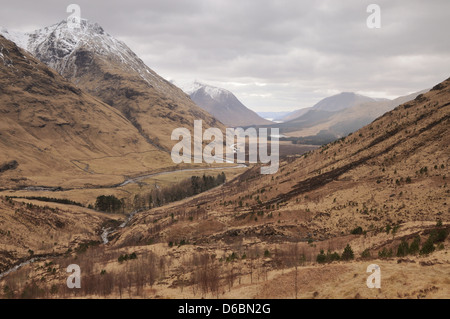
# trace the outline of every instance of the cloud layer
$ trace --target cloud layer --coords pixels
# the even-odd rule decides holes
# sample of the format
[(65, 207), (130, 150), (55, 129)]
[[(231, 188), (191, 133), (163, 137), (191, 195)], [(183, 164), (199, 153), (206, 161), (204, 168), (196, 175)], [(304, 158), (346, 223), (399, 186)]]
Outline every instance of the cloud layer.
[(149, 66), (165, 78), (181, 83), (195, 79), (231, 90), (251, 109), (259, 111), (291, 110), (311, 106), (322, 98), (343, 91), (352, 91), (376, 97), (395, 97), (430, 87), (450, 76), (450, 44), (448, 40), (450, 0), (376, 1), (381, 8), (381, 29), (370, 29), (366, 27), (367, 6), (375, 1), (350, 0), (341, 1), (331, 0), (306, 1), (290, 0), (189, 0), (68, 1), (46, 0), (33, 3), (16, 0), (2, 5), (0, 19), (2, 26), (12, 29), (28, 31), (55, 23), (67, 17), (65, 10), (68, 4), (75, 2), (81, 6), (82, 17), (100, 23), (107, 32), (127, 43)]

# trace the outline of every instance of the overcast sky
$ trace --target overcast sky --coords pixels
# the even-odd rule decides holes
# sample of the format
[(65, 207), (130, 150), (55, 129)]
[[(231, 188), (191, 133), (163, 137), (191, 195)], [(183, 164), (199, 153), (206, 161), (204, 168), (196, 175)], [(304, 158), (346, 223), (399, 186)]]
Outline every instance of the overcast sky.
[[(29, 1), (12, 0), (1, 2), (0, 26), (19, 31), (31, 31), (56, 23), (67, 17), (66, 8), (71, 2), (80, 5), (82, 17), (98, 23), (110, 34), (123, 41), (141, 57), (148, 66), (167, 79), (181, 83), (197, 80), (231, 90), (247, 106), (256, 111), (287, 111), (311, 106), (322, 98), (344, 91), (351, 91), (375, 97), (393, 98), (431, 87), (450, 76), (450, 0), (405, 0), (401, 1), (357, 0), (317, 0), (313, 1), (287, 0), (183, 0), (70, 1), (52, 0)], [(369, 15), (365, 10), (371, 2), (381, 6), (381, 29), (369, 29), (365, 23)]]

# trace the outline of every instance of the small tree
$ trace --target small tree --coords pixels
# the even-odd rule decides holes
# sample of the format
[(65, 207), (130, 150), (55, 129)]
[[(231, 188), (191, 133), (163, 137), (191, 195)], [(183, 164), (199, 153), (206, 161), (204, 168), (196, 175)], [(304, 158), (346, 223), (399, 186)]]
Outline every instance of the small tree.
[(362, 227), (358, 227), (354, 229), (350, 232), (352, 233), (350, 234), (359, 235), (363, 233), (363, 231)]
[(397, 253), (397, 257), (403, 257), (407, 255), (408, 255), (409, 251), (409, 245), (407, 241), (403, 240), (399, 246), (398, 245)]
[(430, 238), (423, 244), (421, 251), (420, 249), (420, 254), (422, 255), (426, 255), (431, 253), (435, 251), (435, 249), (432, 239), (431, 241)]
[(354, 259), (354, 253), (350, 245), (348, 243), (346, 247), (345, 247), (341, 257), (342, 260), (346, 260), (345, 261)]
[(323, 264), (326, 263), (327, 259), (327, 258), (323, 250), (321, 250), (319, 255), (317, 255), (316, 260), (319, 264)]
[(371, 254), (369, 249), (365, 249), (361, 254), (361, 258), (366, 259), (367, 259), (371, 258)]
[(420, 249), (420, 236), (416, 236), (411, 244), (409, 248), (409, 254), (414, 255), (418, 253)]

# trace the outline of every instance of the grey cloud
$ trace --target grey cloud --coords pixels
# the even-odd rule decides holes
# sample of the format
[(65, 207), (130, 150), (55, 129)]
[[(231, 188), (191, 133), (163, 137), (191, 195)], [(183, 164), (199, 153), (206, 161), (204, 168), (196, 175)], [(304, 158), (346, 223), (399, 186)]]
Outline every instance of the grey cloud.
[[(81, 5), (83, 17), (100, 23), (106, 31), (124, 41), (154, 70), (167, 78), (184, 81), (197, 79), (232, 90), (248, 106), (255, 110), (290, 109), (310, 106), (331, 92), (350, 91), (369, 92), (373, 95), (394, 97), (429, 87), (448, 77), (450, 62), (450, 42), (446, 33), (450, 28), (450, 2), (446, 0), (423, 1), (353, 0), (338, 1), (334, 0), (305, 1), (287, 0), (243, 0), (239, 1), (221, 0), (94, 1), (78, 0), (67, 1), (47, 0), (29, 3), (18, 0), (3, 4), (0, 14), (0, 24), (5, 27), (21, 30), (32, 27), (41, 27), (55, 23), (66, 17), (65, 8), (71, 1)], [(382, 12), (382, 28), (375, 30), (366, 28), (367, 6), (374, 2), (380, 5)], [(257, 83), (267, 83), (263, 87)]]

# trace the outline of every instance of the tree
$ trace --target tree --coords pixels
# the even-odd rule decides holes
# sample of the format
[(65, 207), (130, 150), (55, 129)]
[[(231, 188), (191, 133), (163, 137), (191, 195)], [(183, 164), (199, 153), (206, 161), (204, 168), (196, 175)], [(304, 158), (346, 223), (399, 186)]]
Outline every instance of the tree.
[(316, 260), (319, 264), (323, 264), (326, 263), (327, 259), (325, 254), (323, 250), (322, 249), (318, 255), (317, 254)]
[(431, 253), (434, 252), (435, 248), (432, 239), (431, 241), (430, 238), (423, 244), (421, 251), (420, 249), (420, 254), (422, 255), (426, 255)]
[(420, 249), (420, 236), (416, 236), (411, 244), (409, 248), (409, 254), (414, 255), (418, 253)]
[(109, 196), (102, 195), (97, 197), (95, 205), (96, 209), (100, 211), (112, 213), (115, 213), (121, 210), (123, 203), (122, 201), (117, 198), (113, 195), (107, 195)]
[(397, 257), (403, 257), (407, 255), (408, 255), (409, 251), (409, 245), (407, 241), (403, 240), (399, 246), (398, 245), (397, 253)]
[(358, 227), (354, 229), (350, 232), (352, 233), (350, 234), (359, 235), (363, 233), (363, 231), (362, 227)]
[(354, 253), (352, 249), (348, 243), (346, 247), (345, 247), (341, 257), (342, 260), (346, 260), (345, 261), (354, 259)]

